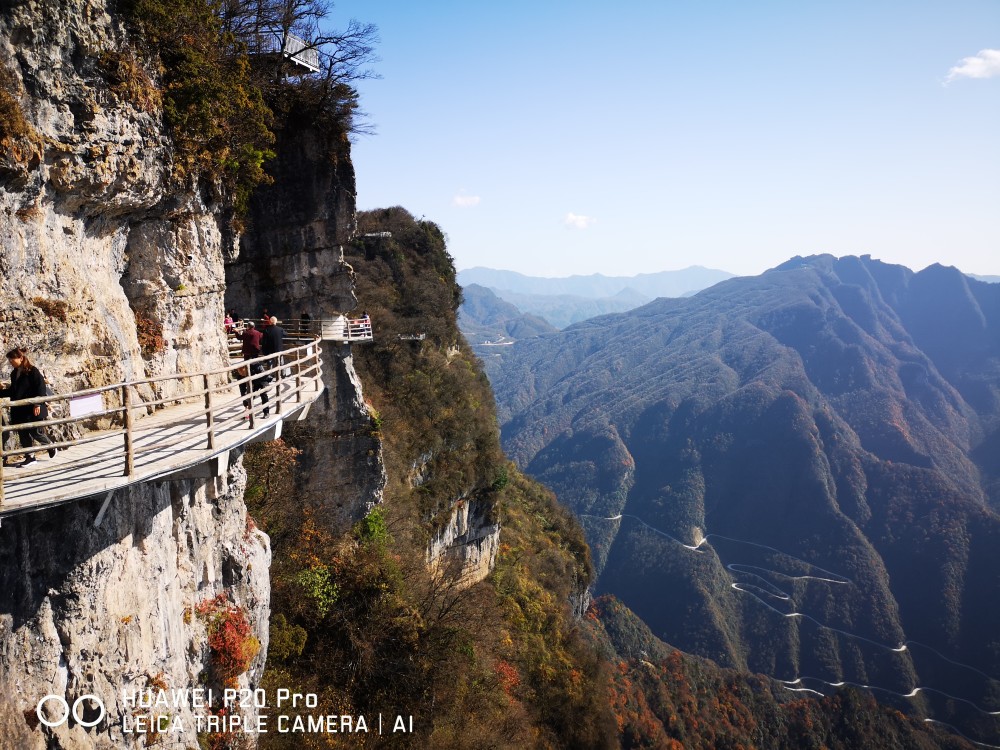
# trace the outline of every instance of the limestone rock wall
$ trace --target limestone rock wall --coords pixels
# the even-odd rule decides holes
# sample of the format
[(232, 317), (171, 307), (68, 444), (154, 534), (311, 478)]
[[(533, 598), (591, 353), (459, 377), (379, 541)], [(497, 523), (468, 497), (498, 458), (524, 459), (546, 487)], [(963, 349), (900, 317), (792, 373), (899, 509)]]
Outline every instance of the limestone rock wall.
[(251, 212), (246, 230), (241, 237), (238, 255), (228, 258), (226, 305), (245, 317), (258, 317), (264, 307), (280, 318), (297, 318), (304, 310), (314, 318), (327, 318), (353, 310), (357, 302), (353, 289), (354, 271), (344, 260), (342, 246), (355, 232), (355, 177), (349, 154), (349, 143), (340, 134), (312, 125), (306, 116), (302, 122), (292, 121), (277, 133), (276, 152), (281, 155), (267, 165), (274, 179), (273, 185), (259, 187), (251, 202)]
[[(119, 95), (101, 70), (109, 57), (136, 63), (135, 75), (155, 91), (155, 71), (140, 60), (124, 28), (103, 0), (11, 0), (0, 5), (0, 89), (24, 128), (6, 140), (0, 159), (0, 349), (24, 345), (57, 393), (122, 381), (219, 367), (228, 358), (222, 329), (225, 257), (233, 255), (232, 240), (218, 216), (226, 208), (207, 204), (200, 191), (171, 182), (171, 151), (157, 108), (140, 97)], [(144, 736), (122, 736), (120, 690), (161, 682), (170, 687), (196, 687), (210, 664), (204, 621), (190, 607), (220, 594), (244, 611), (263, 648), (243, 684), (259, 679), (267, 641), (269, 547), (266, 536), (248, 527), (242, 496), (244, 477), (238, 460), (224, 479), (139, 485), (116, 494), (100, 527), (93, 526), (102, 498), (4, 520), (0, 530), (0, 747), (35, 748), (143, 747)], [(70, 701), (90, 691), (104, 699), (109, 716), (90, 730), (73, 723), (51, 730), (32, 721), (35, 702), (51, 692)], [(160, 736), (159, 747), (197, 747), (196, 735)], [(191, 388), (185, 381), (156, 390)]]
[[(32, 133), (39, 152), (21, 163), (0, 165), (0, 347), (26, 346), (57, 392), (162, 374), (203, 369), (206, 363), (224, 362), (225, 344), (220, 325), (223, 315), (223, 233), (214, 211), (195, 190), (179, 190), (169, 182), (171, 151), (157, 112), (116, 94), (101, 72), (101, 60), (108, 54), (136, 55), (128, 37), (101, 0), (68, 1), (30, 0), (5, 4), (0, 20), (0, 67), (9, 91)], [(162, 343), (139, 340), (137, 316), (160, 334)]]
[[(248, 226), (241, 238), (238, 256), (226, 262), (226, 306), (245, 316), (258, 316), (263, 307), (282, 318), (297, 317), (304, 310), (317, 319), (351, 311), (356, 305), (353, 268), (343, 260), (342, 246), (355, 232), (354, 172), (349, 157), (349, 143), (338, 134), (318, 126), (292, 123), (279, 133), (276, 150), (281, 156), (268, 166), (275, 178), (273, 184), (259, 189), (252, 200)], [(325, 392), (304, 421), (285, 426), (284, 438), (302, 451), (297, 478), (299, 501), (324, 510), (324, 519), (332, 528), (345, 531), (382, 499), (385, 477), (379, 436), (364, 399), (362, 385), (354, 367), (351, 346), (328, 341), (323, 344)]]
[[(157, 686), (169, 689), (198, 687), (211, 680), (211, 657), (207, 641), (207, 618), (198, 614), (198, 606), (221, 593), (244, 613), (262, 647), (250, 671), (240, 678), (242, 687), (258, 684), (267, 648), (270, 550), (268, 537), (248, 523), (243, 498), (246, 475), (239, 462), (221, 479), (142, 484), (115, 494), (99, 527), (94, 526), (101, 498), (4, 520), (0, 541), (0, 746), (13, 749), (145, 747), (146, 737), (125, 731), (129, 715), (147, 713), (127, 707), (121, 695)], [(93, 693), (101, 698), (108, 716), (91, 729), (72, 721), (50, 729), (34, 720), (37, 702), (48, 694), (61, 695), (71, 706), (79, 697)], [(184, 730), (161, 734), (156, 747), (181, 749), (197, 746), (193, 705), (167, 710), (181, 719)], [(53, 723), (62, 717), (57, 705), (48, 703), (42, 713)]]
[(313, 404), (306, 420), (287, 425), (285, 435), (291, 443), (302, 450), (297, 477), (298, 499), (311, 507), (322, 508), (325, 520), (333, 528), (345, 531), (382, 500), (386, 477), (382, 459), (381, 443), (364, 399), (361, 383), (354, 368), (350, 346), (326, 341), (323, 348), (325, 391), (320, 400)]
[(428, 564), (433, 568), (455, 565), (458, 569), (461, 585), (471, 585), (485, 579), (494, 567), (499, 546), (500, 524), (491, 520), (493, 509), (476, 500), (459, 499), (452, 508), (449, 520), (430, 540), (427, 553)]

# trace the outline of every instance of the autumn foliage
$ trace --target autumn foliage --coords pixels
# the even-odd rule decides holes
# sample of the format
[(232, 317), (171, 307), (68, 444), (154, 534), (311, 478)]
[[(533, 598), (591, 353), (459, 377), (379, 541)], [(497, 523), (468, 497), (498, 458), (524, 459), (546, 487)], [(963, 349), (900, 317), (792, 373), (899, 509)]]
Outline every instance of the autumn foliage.
[(253, 660), (260, 651), (261, 645), (254, 633), (243, 609), (228, 603), (224, 593), (198, 604), (195, 609), (199, 617), (206, 622), (210, 652), (212, 675), (226, 687), (236, 687), (238, 676), (249, 670)]

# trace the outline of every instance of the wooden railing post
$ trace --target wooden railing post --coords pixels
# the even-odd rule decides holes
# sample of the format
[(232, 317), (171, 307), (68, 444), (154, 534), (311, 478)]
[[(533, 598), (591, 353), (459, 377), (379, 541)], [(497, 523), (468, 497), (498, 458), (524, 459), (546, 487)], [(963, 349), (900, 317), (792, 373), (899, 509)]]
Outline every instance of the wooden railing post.
[(214, 420), (214, 415), (212, 409), (212, 404), (209, 375), (205, 372), (202, 377), (203, 381), (206, 414), (207, 420), (208, 443), (207, 445), (208, 449), (215, 449)]
[(4, 430), (0, 429), (0, 506), (4, 502), (3, 473), (3, 464), (5, 460), (4, 444), (5, 440)]
[(296, 402), (302, 402), (301, 376), (301, 365), (303, 352), (299, 348), (296, 352), (295, 369)]
[(279, 354), (275, 354), (274, 362), (276, 367), (275, 390), (274, 396), (275, 402), (275, 411), (276, 415), (282, 415), (282, 397), (281, 393), (282, 389), (283, 371), (281, 359), (282, 359), (280, 352)]
[(125, 465), (125, 475), (130, 477), (134, 475), (134, 454), (133, 431), (133, 423), (131, 409), (131, 397), (127, 382), (121, 386), (121, 396), (123, 408), (124, 419)]

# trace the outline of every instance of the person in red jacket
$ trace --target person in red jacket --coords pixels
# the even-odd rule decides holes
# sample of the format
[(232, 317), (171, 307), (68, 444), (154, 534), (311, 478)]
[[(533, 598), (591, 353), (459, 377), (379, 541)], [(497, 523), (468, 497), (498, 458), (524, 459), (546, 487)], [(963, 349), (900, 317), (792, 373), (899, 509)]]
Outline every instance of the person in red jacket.
[(256, 327), (253, 321), (249, 321), (246, 328), (243, 332), (235, 331), (234, 334), (242, 343), (242, 356), (247, 360), (256, 358), (261, 356), (261, 341), (263, 334)]
[[(46, 396), (46, 387), (44, 377), (37, 367), (32, 365), (25, 350), (19, 347), (8, 352), (7, 358), (12, 367), (11, 380), (9, 387), (0, 389), (0, 397), (7, 397), (13, 401)], [(16, 425), (44, 421), (48, 416), (46, 403), (11, 406), (11, 424)], [(50, 445), (51, 441), (40, 426), (17, 430), (20, 442), (22, 448), (30, 448), (36, 443), (43, 445)], [(21, 464), (4, 463), (5, 466), (25, 466), (35, 462), (34, 454), (28, 453)], [(55, 448), (48, 448), (49, 457), (55, 456)]]
[[(252, 360), (262, 356), (261, 342), (263, 335), (256, 327), (253, 321), (248, 321), (246, 329), (242, 332), (235, 332), (236, 337), (242, 342), (242, 354), (245, 360)], [(250, 362), (249, 367), (249, 372), (252, 377), (251, 383), (253, 392), (259, 392), (265, 418), (269, 416), (268, 397), (265, 388), (267, 381), (267, 377), (260, 377), (264, 367), (261, 362)], [(249, 413), (252, 396), (243, 401)], [(247, 393), (241, 385), (241, 394), (247, 397)]]

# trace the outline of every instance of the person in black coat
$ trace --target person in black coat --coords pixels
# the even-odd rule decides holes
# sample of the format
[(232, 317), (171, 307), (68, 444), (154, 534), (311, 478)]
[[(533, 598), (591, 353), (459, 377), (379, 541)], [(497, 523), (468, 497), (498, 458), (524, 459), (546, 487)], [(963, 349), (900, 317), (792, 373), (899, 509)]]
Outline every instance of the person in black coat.
[[(8, 352), (7, 358), (12, 367), (11, 380), (9, 387), (0, 389), (0, 397), (6, 397), (14, 401), (45, 396), (46, 390), (44, 377), (37, 367), (32, 365), (25, 350), (19, 347)], [(11, 424), (16, 425), (47, 420), (47, 407), (45, 403), (11, 406)], [(44, 433), (41, 426), (17, 430), (22, 448), (30, 448), (36, 443), (43, 445), (50, 445), (51, 441)], [(27, 454), (23, 462), (17, 466), (24, 466), (32, 463), (36, 460), (33, 454)], [(48, 452), (50, 457), (55, 456), (55, 448), (50, 448)], [(5, 462), (7, 466), (16, 465)]]
[[(278, 323), (277, 318), (273, 316), (268, 319), (268, 324), (262, 333), (261, 344), (261, 352), (262, 356), (279, 355), (284, 348), (285, 331)], [(275, 356), (265, 362), (265, 369), (270, 370), (274, 368), (279, 368), (268, 377), (279, 381), (281, 373), (281, 356)], [(275, 392), (275, 399), (280, 398), (280, 386)], [(268, 417), (268, 411), (265, 407), (264, 415)]]
[[(284, 347), (284, 339), (286, 334), (283, 328), (279, 326), (277, 318), (273, 316), (269, 318), (268, 325), (263, 332), (261, 343), (261, 354), (265, 356), (280, 353)], [(269, 363), (269, 368), (278, 363)]]

